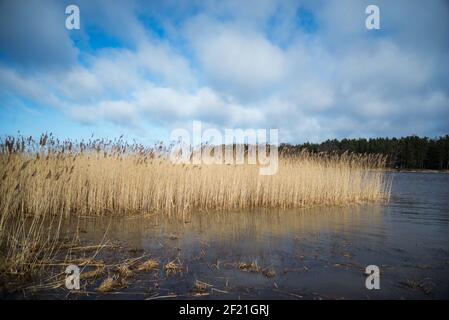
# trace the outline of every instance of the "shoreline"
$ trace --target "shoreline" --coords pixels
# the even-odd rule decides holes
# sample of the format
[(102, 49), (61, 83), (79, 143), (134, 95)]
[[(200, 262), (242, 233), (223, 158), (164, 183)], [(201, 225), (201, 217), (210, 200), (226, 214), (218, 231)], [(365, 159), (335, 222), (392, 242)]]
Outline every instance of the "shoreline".
[(386, 168), (385, 171), (388, 172), (392, 172), (401, 173), (399, 172), (406, 173), (443, 173), (448, 174), (449, 172), (449, 170), (445, 169), (444, 170), (432, 169), (398, 169)]

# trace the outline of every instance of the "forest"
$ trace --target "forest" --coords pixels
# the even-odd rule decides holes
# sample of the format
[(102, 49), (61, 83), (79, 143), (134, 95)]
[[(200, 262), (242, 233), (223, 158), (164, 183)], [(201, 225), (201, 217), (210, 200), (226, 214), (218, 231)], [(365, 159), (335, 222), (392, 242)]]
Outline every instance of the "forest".
[(376, 138), (364, 139), (366, 138), (336, 140), (338, 139), (327, 140), (321, 143), (307, 143), (295, 145), (285, 144), (280, 144), (280, 150), (301, 150), (306, 149), (312, 152), (333, 152), (342, 153), (346, 151), (356, 153), (367, 153), (369, 154), (380, 153), (388, 156), (388, 167), (396, 169), (418, 169), (449, 170), (449, 135), (432, 138), (413, 135), (399, 138)]

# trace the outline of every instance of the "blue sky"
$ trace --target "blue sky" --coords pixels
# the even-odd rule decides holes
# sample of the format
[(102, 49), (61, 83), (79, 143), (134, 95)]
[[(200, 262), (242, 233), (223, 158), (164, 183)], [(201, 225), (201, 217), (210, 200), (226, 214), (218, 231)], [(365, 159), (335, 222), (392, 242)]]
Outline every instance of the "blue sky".
[[(4, 0), (0, 2), (0, 135), (20, 133), (35, 136), (47, 131), (59, 137), (84, 138), (91, 136), (115, 138), (121, 135), (147, 143), (167, 139), (171, 130), (178, 128), (190, 128), (193, 120), (200, 120), (207, 126), (218, 128), (278, 128), (280, 139), (287, 142), (321, 141), (330, 138), (420, 135), (435, 136), (449, 133), (449, 7), (448, 1), (288, 1), (260, 0), (254, 1), (45, 1)], [(365, 25), (365, 7), (370, 4), (379, 5), (381, 15), (381, 30), (366, 30)], [(69, 31), (65, 27), (65, 7), (74, 3), (80, 7), (81, 29)]]

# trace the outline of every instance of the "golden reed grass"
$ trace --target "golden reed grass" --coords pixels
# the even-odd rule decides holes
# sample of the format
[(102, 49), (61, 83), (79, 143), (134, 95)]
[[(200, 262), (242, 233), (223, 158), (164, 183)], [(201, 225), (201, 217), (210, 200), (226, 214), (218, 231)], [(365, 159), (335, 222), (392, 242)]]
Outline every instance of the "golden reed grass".
[[(168, 151), (161, 144), (149, 149), (141, 145), (124, 143), (121, 139), (112, 141), (96, 140), (85, 142), (58, 141), (51, 136), (43, 135), (37, 143), (32, 139), (6, 137), (0, 144), (0, 236), (3, 244), (7, 241), (9, 246), (15, 242), (22, 248), (27, 239), (39, 239), (48, 243), (56, 240), (48, 235), (42, 235), (44, 216), (59, 220), (72, 215), (89, 215), (147, 213), (179, 214), (199, 210), (233, 210), (263, 207), (270, 208), (288, 208), (324, 205), (341, 205), (371, 201), (380, 201), (389, 198), (389, 183), (384, 174), (386, 159), (381, 155), (331, 154), (322, 153), (314, 154), (305, 151), (293, 154), (285, 150), (280, 155), (278, 173), (272, 176), (261, 176), (257, 165), (185, 165), (173, 164), (162, 155)], [(24, 218), (30, 216), (36, 218), (25, 228)], [(15, 228), (14, 235), (5, 237), (7, 228)], [(10, 222), (18, 220), (23, 222), (10, 227)], [(34, 249), (30, 246), (24, 250), (24, 255)]]
[(196, 209), (244, 209), (260, 207), (287, 208), (320, 205), (338, 205), (368, 201), (378, 201), (388, 196), (388, 185), (384, 176), (385, 158), (377, 155), (327, 154), (314, 154), (303, 152), (293, 155), (280, 154), (278, 173), (272, 176), (260, 176), (256, 165), (185, 165), (173, 164), (168, 160), (134, 153), (124, 154), (107, 153), (104, 149), (93, 152), (49, 152), (33, 154), (26, 152), (2, 152), (0, 159), (0, 205), (2, 215), (11, 215), (19, 212), (33, 215), (60, 214), (89, 214), (162, 212), (167, 214), (183, 212)]

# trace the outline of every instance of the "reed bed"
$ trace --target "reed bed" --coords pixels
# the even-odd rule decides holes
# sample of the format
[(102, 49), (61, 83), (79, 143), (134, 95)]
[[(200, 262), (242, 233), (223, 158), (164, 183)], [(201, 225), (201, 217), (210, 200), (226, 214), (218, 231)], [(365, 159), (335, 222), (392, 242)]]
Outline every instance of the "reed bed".
[(119, 153), (112, 148), (92, 146), (89, 150), (69, 150), (60, 145), (56, 150), (44, 149), (34, 153), (27, 151), (2, 152), (0, 159), (0, 208), (2, 216), (23, 213), (34, 215), (61, 214), (67, 216), (72, 214), (91, 215), (163, 212), (167, 214), (187, 212), (197, 209), (212, 210), (248, 209), (259, 207), (288, 208), (321, 205), (338, 205), (385, 199), (388, 195), (388, 185), (384, 175), (385, 158), (379, 155), (331, 154), (312, 154), (304, 151), (294, 155), (280, 154), (278, 173), (272, 176), (260, 176), (256, 165), (196, 165), (176, 164), (147, 150), (140, 152), (127, 151), (125, 146)]
[(95, 139), (85, 142), (60, 141), (49, 135), (42, 135), (38, 141), (22, 137), (7, 137), (0, 141), (0, 238), (3, 250), (23, 255), (19, 258), (25, 262), (27, 256), (37, 256), (36, 252), (47, 255), (52, 252), (44, 248), (55, 242), (58, 237), (58, 229), (45, 233), (48, 220), (52, 220), (51, 225), (73, 215), (93, 215), (142, 213), (183, 214), (194, 211), (209, 210), (233, 210), (259, 208), (285, 208), (337, 205), (386, 200), (389, 196), (389, 184), (384, 171), (386, 160), (384, 156), (378, 155), (335, 154), (302, 152), (290, 154), (287, 150), (279, 155), (279, 170), (274, 176), (261, 176), (257, 165), (204, 165), (172, 164), (166, 156), (171, 147), (160, 144), (150, 147), (145, 147), (136, 143), (130, 144), (120, 139), (108, 141)]

